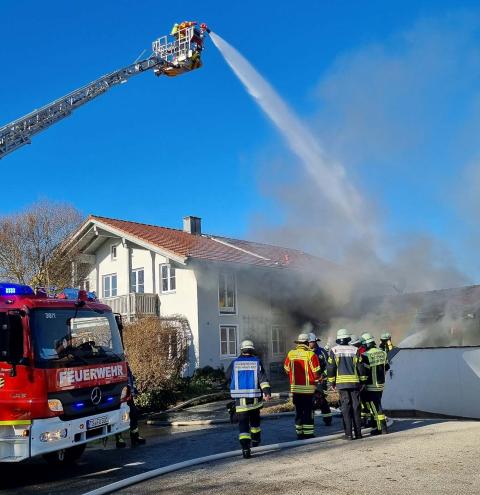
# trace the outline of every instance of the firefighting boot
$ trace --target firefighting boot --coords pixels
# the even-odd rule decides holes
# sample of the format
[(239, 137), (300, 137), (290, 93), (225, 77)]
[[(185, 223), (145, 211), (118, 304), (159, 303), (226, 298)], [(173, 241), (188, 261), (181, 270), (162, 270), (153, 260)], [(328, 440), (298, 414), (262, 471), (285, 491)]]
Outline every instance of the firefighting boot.
[(121, 434), (116, 434), (115, 436), (116, 444), (116, 448), (124, 448), (126, 447), (126, 443)]
[(388, 429), (386, 421), (382, 421), (381, 428), (381, 433), (384, 434), (388, 434)]
[(134, 430), (133, 429), (130, 433), (131, 445), (133, 447), (141, 445), (144, 445), (146, 442), (145, 438), (141, 437), (139, 434), (138, 428)]
[(248, 459), (251, 458), (251, 441), (246, 439), (242, 439), (240, 442), (242, 449), (242, 454), (244, 459)]

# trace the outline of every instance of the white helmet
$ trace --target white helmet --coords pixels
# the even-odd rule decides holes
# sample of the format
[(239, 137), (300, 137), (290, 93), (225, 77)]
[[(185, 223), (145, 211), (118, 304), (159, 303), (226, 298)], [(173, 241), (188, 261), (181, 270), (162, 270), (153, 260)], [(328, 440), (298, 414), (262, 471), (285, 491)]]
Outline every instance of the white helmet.
[(309, 340), (309, 335), (304, 333), (300, 333), (302, 334), (299, 334), (295, 342), (298, 343), (307, 343)]
[(241, 342), (240, 350), (241, 348), (242, 352), (244, 350), (255, 350), (254, 344), (253, 341), (249, 340), (245, 340)]

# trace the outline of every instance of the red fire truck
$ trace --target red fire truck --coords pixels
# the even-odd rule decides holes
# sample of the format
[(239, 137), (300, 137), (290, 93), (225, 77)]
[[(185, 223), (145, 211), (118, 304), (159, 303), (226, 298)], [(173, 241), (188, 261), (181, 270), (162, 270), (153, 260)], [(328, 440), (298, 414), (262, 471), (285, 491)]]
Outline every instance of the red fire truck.
[(80, 457), (89, 441), (108, 437), (129, 428), (127, 369), (122, 344), (120, 315), (114, 315), (109, 307), (97, 301), (93, 295), (80, 290), (67, 290), (55, 297), (50, 297), (42, 290), (33, 291), (29, 286), (0, 282), (0, 462), (15, 462), (41, 455), (48, 461), (58, 463), (69, 463)]

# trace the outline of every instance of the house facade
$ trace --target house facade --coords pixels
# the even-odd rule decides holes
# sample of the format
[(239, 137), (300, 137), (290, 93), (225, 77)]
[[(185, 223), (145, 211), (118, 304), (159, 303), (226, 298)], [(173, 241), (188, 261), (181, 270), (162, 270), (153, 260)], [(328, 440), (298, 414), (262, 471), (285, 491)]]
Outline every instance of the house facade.
[(278, 368), (299, 329), (298, 315), (292, 318), (292, 301), (295, 297), (295, 290), (290, 294), (293, 279), (319, 259), (300, 251), (246, 241), (202, 234), (200, 218), (185, 216), (183, 230), (174, 229), (96, 216), (90, 216), (69, 241), (69, 249), (76, 254), (72, 274), (74, 285), (95, 292), (100, 299), (129, 320), (149, 315), (162, 316), (182, 315), (188, 321), (191, 332), (189, 372), (203, 366), (226, 367), (239, 352), (239, 343), (246, 338), (253, 338), (263, 359), (273, 371)]

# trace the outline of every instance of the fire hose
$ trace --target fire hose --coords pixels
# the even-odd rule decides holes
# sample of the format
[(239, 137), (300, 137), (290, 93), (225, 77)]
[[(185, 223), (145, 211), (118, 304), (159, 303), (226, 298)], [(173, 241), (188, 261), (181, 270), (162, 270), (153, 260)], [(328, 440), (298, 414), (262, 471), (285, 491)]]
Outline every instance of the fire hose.
[[(193, 459), (150, 470), (140, 474), (118, 481), (97, 489), (87, 492), (82, 495), (105, 495), (156, 477), (183, 469), (214, 461), (240, 456), (242, 456), (242, 450), (236, 450)], [(252, 448), (252, 454), (271, 451), (276, 451), (305, 445), (309, 445), (343, 438), (345, 433), (340, 433), (304, 440), (298, 440), (273, 444)], [(365, 433), (371, 432), (371, 428), (361, 430)], [(393, 420), (388, 420), (388, 426), (393, 425)]]

